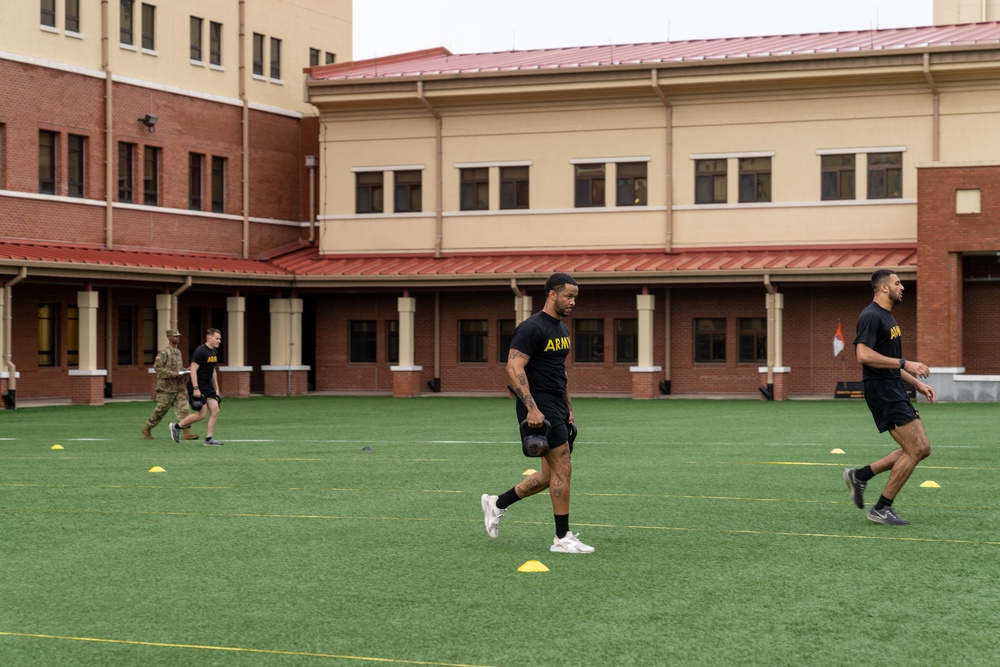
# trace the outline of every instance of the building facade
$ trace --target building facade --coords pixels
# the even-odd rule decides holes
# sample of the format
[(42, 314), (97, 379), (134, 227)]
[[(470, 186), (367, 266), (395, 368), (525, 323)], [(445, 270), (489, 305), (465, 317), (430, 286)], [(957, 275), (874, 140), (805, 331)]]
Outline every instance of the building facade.
[[(52, 44), (0, 53), (1, 73), (31, 95), (0, 100), (0, 276), (5, 320), (0, 381), (28, 396), (100, 402), (104, 396), (148, 392), (150, 356), (167, 324), (179, 326), (193, 348), (207, 325), (223, 329), (223, 393), (377, 392), (405, 396), (436, 392), (506, 392), (505, 351), (514, 325), (542, 305), (541, 285), (552, 271), (570, 271), (581, 283), (568, 368), (576, 393), (651, 398), (667, 395), (832, 396), (838, 384), (861, 378), (851, 344), (835, 358), (831, 339), (840, 325), (849, 344), (857, 315), (872, 297), (867, 278), (876, 267), (896, 270), (907, 285), (907, 301), (897, 311), (908, 355), (933, 367), (931, 382), (946, 400), (996, 400), (1000, 358), (991, 322), (1000, 298), (997, 274), (1000, 156), (988, 138), (1000, 120), (1000, 24), (992, 1), (966, 23), (905, 29), (456, 55), (440, 48), (360, 62), (340, 62), (334, 53), (350, 53), (350, 4), (302, 1), (275, 7), (278, 17), (255, 16), (245, 2), (218, 3), (220, 14), (210, 16), (195, 2), (154, 8), (154, 18), (180, 35), (126, 45), (124, 10), (142, 18), (147, 3), (102, 2), (108, 20), (91, 18), (119, 49), (82, 64), (60, 52), (89, 42), (67, 31), (66, 3), (20, 19)], [(227, 42), (234, 21), (243, 44)], [(974, 8), (939, 2), (967, 15)]]

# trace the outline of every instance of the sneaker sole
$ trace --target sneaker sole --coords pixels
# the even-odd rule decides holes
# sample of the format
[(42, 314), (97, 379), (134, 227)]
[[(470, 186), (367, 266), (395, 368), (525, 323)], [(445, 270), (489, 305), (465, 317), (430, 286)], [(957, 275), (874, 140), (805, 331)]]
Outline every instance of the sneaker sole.
[(585, 551), (567, 550), (561, 548), (557, 548), (553, 546), (550, 547), (550, 552), (555, 553), (578, 554), (586, 554), (593, 553), (593, 550), (589, 551)]
[(902, 519), (898, 521), (894, 521), (884, 520), (880, 518), (873, 517), (869, 514), (865, 514), (867, 519), (875, 523), (883, 525), (896, 526), (910, 525), (910, 522)]
[(498, 535), (498, 525), (495, 534), (490, 532), (488, 508), (489, 504), (489, 494), (483, 494), (481, 498), (481, 504), (484, 515), (484, 523), (488, 536), (493, 539), (497, 539)]
[(858, 509), (864, 509), (863, 494), (861, 498), (857, 497), (854, 485), (849, 477), (850, 468), (844, 468), (843, 477), (847, 486), (849, 489), (852, 501)]

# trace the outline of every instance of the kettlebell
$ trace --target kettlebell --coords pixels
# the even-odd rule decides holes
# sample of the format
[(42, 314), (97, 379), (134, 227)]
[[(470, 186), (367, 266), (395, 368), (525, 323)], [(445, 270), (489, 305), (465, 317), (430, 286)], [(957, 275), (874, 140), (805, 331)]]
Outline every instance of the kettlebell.
[(527, 418), (520, 423), (522, 435), (522, 450), (525, 456), (533, 458), (543, 457), (549, 453), (550, 449), (548, 437), (552, 426), (548, 420), (543, 420), (544, 434), (535, 433), (524, 433), (529, 429)]
[(578, 432), (576, 425), (572, 422), (567, 422), (568, 432), (568, 440), (569, 450), (571, 454), (573, 451), (574, 440), (576, 439)]

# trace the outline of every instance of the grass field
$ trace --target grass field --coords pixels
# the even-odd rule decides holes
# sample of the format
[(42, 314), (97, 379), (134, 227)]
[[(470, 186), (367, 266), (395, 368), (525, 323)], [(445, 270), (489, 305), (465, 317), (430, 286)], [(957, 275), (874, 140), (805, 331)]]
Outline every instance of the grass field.
[[(920, 405), (934, 452), (918, 468), (894, 505), (911, 527), (873, 525), (850, 502), (841, 469), (870, 462), (894, 447), (888, 435), (878, 435), (862, 401), (795, 402), (575, 399), (580, 435), (574, 455), (571, 525), (597, 551), (591, 555), (551, 554), (553, 523), (548, 495), (527, 499), (509, 509), (495, 541), (484, 532), (479, 495), (505, 491), (538, 462), (521, 457), (511, 400), (497, 398), (259, 397), (226, 401), (216, 434), (225, 447), (171, 443), (164, 422), (149, 443), (138, 433), (152, 402), (19, 409), (0, 413), (0, 665), (338, 665), (908, 665), (995, 665), (1000, 659), (1000, 494), (996, 404)], [(524, 574), (517, 568), (534, 558), (550, 571)], [(868, 500), (877, 499), (886, 475), (869, 484)], [(941, 488), (920, 488), (929, 479)]]

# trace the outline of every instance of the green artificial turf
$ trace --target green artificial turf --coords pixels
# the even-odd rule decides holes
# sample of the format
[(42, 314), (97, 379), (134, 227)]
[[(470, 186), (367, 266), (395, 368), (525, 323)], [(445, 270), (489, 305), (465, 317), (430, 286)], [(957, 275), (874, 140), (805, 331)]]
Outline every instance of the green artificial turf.
[[(225, 447), (170, 443), (165, 421), (149, 443), (138, 432), (153, 403), (27, 408), (0, 413), (0, 664), (7, 665), (785, 665), (994, 665), (1000, 655), (1000, 561), (995, 404), (920, 404), (933, 452), (916, 470), (894, 505), (911, 527), (873, 525), (850, 501), (840, 470), (874, 461), (895, 446), (887, 434), (879, 435), (861, 401), (574, 400), (580, 433), (573, 459), (571, 527), (597, 549), (592, 555), (551, 554), (553, 519), (547, 493), (511, 506), (494, 541), (484, 532), (479, 495), (506, 491), (541, 462), (521, 456), (511, 400), (498, 398), (258, 397), (225, 401), (216, 434)], [(518, 572), (527, 560), (539, 560), (549, 572)], [(877, 499), (886, 475), (869, 484), (867, 500)], [(920, 488), (929, 479), (941, 488)]]

